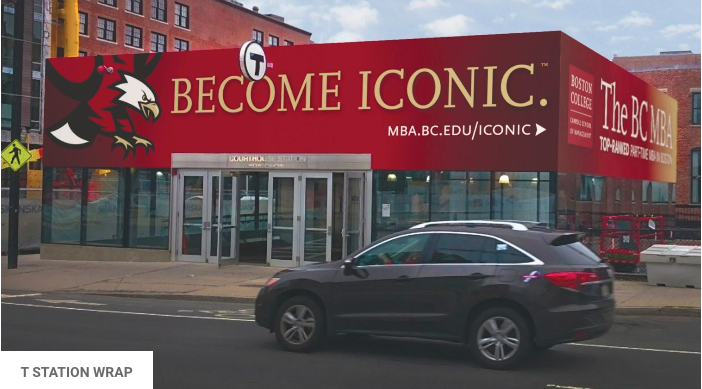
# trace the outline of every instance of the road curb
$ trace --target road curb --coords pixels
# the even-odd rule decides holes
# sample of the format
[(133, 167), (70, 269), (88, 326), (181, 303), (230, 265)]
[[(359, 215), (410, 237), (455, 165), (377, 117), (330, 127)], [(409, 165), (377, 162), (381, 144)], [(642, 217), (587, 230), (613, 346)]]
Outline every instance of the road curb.
[[(173, 294), (157, 294), (135, 293), (83, 293), (83, 294), (118, 297), (141, 298), (171, 300), (179, 300), (211, 302), (240, 303), (255, 304), (255, 297), (235, 296), (211, 296), (195, 295)], [(700, 308), (666, 306), (664, 307), (619, 307), (615, 308), (615, 314), (622, 316), (670, 316), (701, 317), (701, 312)]]
[(667, 306), (665, 307), (619, 307), (615, 308), (615, 314), (622, 316), (638, 315), (649, 316), (675, 316), (696, 317), (700, 317), (701, 312), (700, 308)]
[(254, 304), (256, 297), (231, 296), (213, 296), (195, 295), (173, 294), (163, 294), (133, 293), (98, 293), (92, 292), (88, 293), (84, 292), (80, 292), (77, 294), (115, 297), (136, 298), (151, 299), (174, 300), (192, 301), (215, 302), (238, 303)]

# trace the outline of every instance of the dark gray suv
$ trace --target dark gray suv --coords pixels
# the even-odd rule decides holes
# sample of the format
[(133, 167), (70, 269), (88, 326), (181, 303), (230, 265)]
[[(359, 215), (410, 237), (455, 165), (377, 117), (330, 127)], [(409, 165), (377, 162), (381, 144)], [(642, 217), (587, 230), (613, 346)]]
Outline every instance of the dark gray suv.
[(285, 350), (302, 352), (312, 350), (325, 336), (345, 333), (405, 336), (462, 342), (468, 345), (475, 359), (483, 366), (498, 369), (510, 368), (532, 350), (544, 350), (556, 344), (590, 339), (604, 335), (613, 324), (613, 274), (610, 268), (580, 242), (579, 233), (552, 230), (534, 223), (487, 221), (457, 221), (425, 223), (381, 239), (340, 261), (283, 270), (274, 276), (258, 294), (255, 313), (257, 323), (275, 333), (279, 343)]

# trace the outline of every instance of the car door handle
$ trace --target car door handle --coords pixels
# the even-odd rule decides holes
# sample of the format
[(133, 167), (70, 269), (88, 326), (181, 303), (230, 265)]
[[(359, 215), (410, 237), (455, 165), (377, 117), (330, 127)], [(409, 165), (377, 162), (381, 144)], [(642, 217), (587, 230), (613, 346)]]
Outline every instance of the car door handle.
[(410, 276), (406, 275), (402, 275), (398, 277), (397, 278), (397, 282), (404, 282), (408, 281), (412, 279)]
[(470, 280), (481, 280), (489, 277), (491, 276), (480, 273), (473, 273), (466, 277)]

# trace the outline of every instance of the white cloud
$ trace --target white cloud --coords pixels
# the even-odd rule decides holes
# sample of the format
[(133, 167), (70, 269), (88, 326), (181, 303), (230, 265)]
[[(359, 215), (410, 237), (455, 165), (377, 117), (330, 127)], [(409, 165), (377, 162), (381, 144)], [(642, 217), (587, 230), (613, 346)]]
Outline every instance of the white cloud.
[(431, 36), (455, 36), (468, 34), (469, 28), (469, 23), (474, 21), (474, 20), (462, 14), (459, 14), (454, 16), (442, 19), (435, 20), (422, 26)]
[(505, 19), (503, 17), (499, 16), (492, 19), (492, 22), (496, 24), (501, 24), (505, 22)]
[(646, 14), (641, 13), (637, 11), (632, 11), (630, 14), (622, 18), (618, 22), (618, 24), (624, 27), (634, 27), (647, 26), (653, 24), (653, 20)]
[(449, 4), (441, 0), (412, 0), (406, 8), (410, 11), (420, 10), (434, 8), (441, 6), (445, 6)]
[(517, 15), (518, 14), (513, 12), (508, 15), (510, 18), (511, 19), (515, 19)]
[(633, 39), (634, 37), (630, 35), (626, 35), (628, 36), (612, 36), (610, 39), (610, 43), (616, 43), (628, 41)]
[(672, 25), (669, 25), (659, 31), (664, 37), (671, 38), (683, 34), (690, 34), (698, 39), (700, 36), (700, 24), (676, 24)]
[(605, 26), (599, 26), (595, 29), (598, 31), (604, 32), (611, 31), (618, 29), (618, 26), (616, 25), (607, 25)]
[(683, 44), (679, 44), (678, 47), (681, 50), (686, 50), (684, 51), (690, 50), (690, 48), (689, 44), (685, 43), (681, 43)]
[(370, 4), (366, 1), (362, 1), (353, 5), (341, 5), (330, 8), (330, 14), (340, 23), (344, 30), (351, 31), (356, 31), (365, 29), (368, 25), (377, 23), (378, 19), (378, 10), (370, 6)]
[(362, 41), (364, 38), (362, 34), (357, 32), (349, 31), (344, 30), (335, 34), (328, 39), (328, 43), (349, 42)]
[(572, 4), (572, 0), (544, 0), (534, 4), (535, 7), (545, 7), (550, 8), (556, 10), (561, 10), (565, 8), (565, 6)]

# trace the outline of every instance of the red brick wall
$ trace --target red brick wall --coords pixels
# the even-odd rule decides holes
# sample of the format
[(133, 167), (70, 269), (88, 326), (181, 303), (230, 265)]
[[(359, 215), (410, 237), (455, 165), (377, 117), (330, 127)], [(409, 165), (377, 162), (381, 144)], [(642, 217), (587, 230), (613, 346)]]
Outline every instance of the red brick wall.
[(615, 57), (613, 61), (659, 89), (667, 89), (667, 93), (678, 101), (678, 145), (676, 199), (676, 204), (690, 204), (690, 165), (691, 149), (700, 147), (700, 125), (692, 125), (692, 90), (699, 91), (701, 79), (700, 62), (700, 54), (673, 54), (671, 55), (643, 56), (639, 57)]
[[(166, 0), (167, 23), (151, 19), (151, 0), (142, 0), (143, 15), (136, 15), (125, 10), (125, 0), (117, 0), (117, 8), (104, 5), (95, 0), (79, 0), (79, 10), (88, 14), (88, 36), (80, 36), (80, 50), (90, 55), (150, 52), (151, 31), (166, 35), (166, 51), (173, 51), (175, 37), (189, 42), (191, 50), (211, 49), (240, 46), (244, 42), (252, 39), (253, 28), (264, 32), (264, 45), (268, 45), (269, 34), (279, 37), (279, 44), (283, 45), (285, 40), (292, 41), (295, 45), (312, 43), (311, 34), (247, 9), (233, 5), (222, 0), (178, 0), (178, 3), (190, 6), (190, 29), (185, 29), (175, 26), (175, 0)], [(109, 42), (97, 39), (97, 30), (98, 16), (116, 21), (116, 43)], [(142, 48), (139, 49), (124, 45), (125, 25), (127, 24), (142, 28)]]

